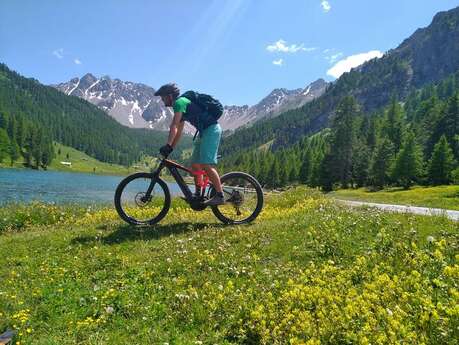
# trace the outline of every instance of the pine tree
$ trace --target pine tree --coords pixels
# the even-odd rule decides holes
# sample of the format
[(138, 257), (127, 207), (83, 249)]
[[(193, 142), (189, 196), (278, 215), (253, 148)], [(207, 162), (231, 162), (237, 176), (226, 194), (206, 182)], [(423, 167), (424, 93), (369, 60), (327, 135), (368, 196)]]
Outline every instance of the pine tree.
[(449, 184), (452, 180), (451, 174), (455, 164), (454, 160), (454, 156), (451, 148), (449, 145), (445, 135), (443, 135), (435, 146), (433, 154), (431, 159), (429, 163), (429, 179), (432, 184), (436, 185)]
[(378, 133), (377, 122), (376, 118), (373, 116), (369, 118), (369, 124), (368, 133), (366, 139), (366, 144), (369, 148), (370, 150), (374, 150), (377, 144)]
[(326, 153), (323, 159), (320, 164), (317, 174), (318, 178), (318, 182), (322, 188), (323, 191), (328, 192), (333, 190), (333, 186), (335, 181), (336, 181), (333, 175), (333, 166), (332, 162), (333, 156), (329, 153), (330, 152)]
[(412, 122), (412, 125), (418, 127), (417, 136), (420, 142), (424, 148), (424, 155), (427, 157), (431, 156), (432, 151), (435, 144), (438, 141), (439, 137), (435, 139), (432, 135), (435, 130), (436, 125), (440, 119), (443, 108), (443, 103), (436, 97), (431, 97), (431, 98), (418, 104), (415, 117)]
[(378, 189), (382, 189), (389, 183), (390, 179), (390, 169), (392, 165), (394, 158), (393, 150), (394, 151), (392, 142), (388, 139), (382, 139), (377, 145), (374, 153), (371, 160), (370, 167), (369, 176), (370, 184)]
[(271, 168), (271, 163), (269, 157), (267, 154), (262, 156), (260, 166), (260, 171), (259, 175), (260, 183), (263, 185), (268, 185), (269, 183), (269, 176)]
[(32, 156), (35, 161), (35, 168), (39, 168), (41, 164), (42, 155), (43, 151), (43, 144), (44, 140), (43, 136), (43, 132), (41, 128), (38, 128), (33, 130), (32, 140), (33, 144), (32, 151)]
[(405, 189), (408, 189), (412, 185), (421, 177), (422, 173), (422, 153), (420, 147), (416, 144), (415, 137), (414, 133), (409, 133), (400, 151), (397, 155), (395, 162), (393, 173), (393, 177), (395, 181)]
[(33, 140), (33, 131), (28, 129), (24, 129), (24, 133), (23, 154), (25, 161), (26, 166), (31, 167), (32, 165), (32, 152), (34, 145)]
[(312, 156), (311, 165), (311, 172), (309, 180), (309, 186), (313, 187), (317, 187), (321, 186), (321, 180), (320, 176), (322, 167), (322, 163), (324, 159), (325, 153), (323, 152), (315, 152)]
[[(356, 139), (356, 127), (355, 118), (359, 112), (357, 102), (351, 95), (343, 99), (336, 110), (336, 114), (333, 120), (331, 128), (332, 131), (330, 145), (330, 152), (326, 162), (329, 166), (323, 168), (327, 171), (332, 182), (340, 182), (342, 188), (347, 188), (352, 179), (352, 159), (354, 147)], [(328, 182), (325, 187), (329, 187)]]
[(312, 156), (311, 149), (308, 149), (304, 155), (299, 174), (299, 181), (303, 184), (308, 185), (310, 182), (313, 166), (312, 167), (313, 162), (313, 158)]
[(288, 178), (289, 183), (291, 184), (297, 181), (298, 181), (298, 164), (295, 162), (293, 162), (291, 166)]
[(44, 169), (46, 169), (50, 164), (54, 158), (55, 154), (54, 153), (54, 147), (51, 142), (51, 141), (48, 140), (48, 142), (44, 144), (42, 149), (41, 164)]
[(6, 158), (9, 152), (9, 145), (10, 143), (6, 130), (2, 128), (0, 128), (0, 164)]
[(23, 118), (19, 119), (17, 123), (16, 134), (16, 141), (18, 145), (20, 148), (21, 149), (23, 148), (25, 139), (25, 124)]
[(7, 114), (3, 112), (0, 111), (0, 128), (7, 130), (6, 129), (8, 128), (9, 118)]
[(289, 172), (287, 167), (284, 167), (280, 169), (279, 176), (279, 185), (280, 187), (284, 187), (287, 185), (288, 181)]
[(369, 148), (362, 143), (359, 143), (356, 147), (355, 152), (353, 156), (353, 178), (358, 188), (366, 185), (367, 183), (369, 173), (370, 161), (370, 152)]
[(10, 143), (9, 148), (10, 162), (11, 166), (13, 165), (14, 161), (18, 160), (20, 157), (20, 150), (18, 145), (15, 141), (11, 140)]
[(403, 141), (404, 133), (403, 110), (401, 106), (394, 97), (389, 107), (386, 112), (383, 129), (384, 135), (393, 143), (394, 149), (394, 155), (400, 150)]
[(456, 144), (455, 136), (459, 134), (459, 92), (458, 92), (448, 100), (445, 110), (444, 116), (440, 122), (440, 126), (442, 127), (442, 133), (445, 135), (448, 142), (452, 147), (455, 157), (459, 160), (459, 145)]
[(16, 130), (17, 124), (15, 118), (16, 117), (12, 117), (9, 122), (8, 125), (7, 132), (10, 139), (16, 141)]
[(274, 159), (272, 163), (267, 181), (268, 185), (272, 188), (275, 188), (279, 186), (280, 172), (279, 164), (277, 159)]

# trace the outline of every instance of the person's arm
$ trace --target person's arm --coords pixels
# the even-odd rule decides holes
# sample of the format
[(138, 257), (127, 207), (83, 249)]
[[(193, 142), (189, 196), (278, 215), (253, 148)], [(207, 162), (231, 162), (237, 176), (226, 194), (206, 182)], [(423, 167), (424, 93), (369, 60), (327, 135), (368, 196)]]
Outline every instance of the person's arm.
[(181, 121), (177, 127), (177, 132), (174, 139), (172, 145), (171, 145), (174, 149), (180, 139), (182, 134), (185, 122), (183, 121)]
[(173, 120), (170, 127), (168, 140), (167, 144), (174, 148), (181, 136), (183, 129), (184, 125), (184, 121), (181, 121), (182, 117), (182, 112), (176, 112), (175, 111)]

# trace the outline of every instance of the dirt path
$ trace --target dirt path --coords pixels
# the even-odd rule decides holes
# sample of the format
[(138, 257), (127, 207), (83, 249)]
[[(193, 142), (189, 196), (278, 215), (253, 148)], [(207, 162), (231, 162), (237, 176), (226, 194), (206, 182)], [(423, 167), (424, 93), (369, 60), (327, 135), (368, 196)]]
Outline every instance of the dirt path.
[(457, 221), (459, 221), (459, 211), (439, 209), (437, 208), (432, 208), (413, 206), (409, 206), (388, 204), (384, 204), (368, 202), (352, 201), (340, 199), (334, 199), (349, 206), (354, 207), (366, 206), (375, 207), (386, 211), (404, 213), (410, 213), (424, 215), (444, 215), (450, 219)]

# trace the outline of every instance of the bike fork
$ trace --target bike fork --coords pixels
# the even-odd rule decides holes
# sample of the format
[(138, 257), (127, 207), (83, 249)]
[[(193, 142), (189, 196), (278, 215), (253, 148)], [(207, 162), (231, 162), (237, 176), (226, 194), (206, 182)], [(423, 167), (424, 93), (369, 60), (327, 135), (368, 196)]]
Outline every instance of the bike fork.
[(157, 170), (153, 173), (153, 178), (152, 176), (151, 182), (144, 197), (141, 199), (146, 199), (141, 201), (145, 202), (150, 201), (151, 199), (151, 195), (153, 191), (156, 181), (159, 177), (161, 171), (164, 165), (164, 164), (162, 161), (161, 163)]

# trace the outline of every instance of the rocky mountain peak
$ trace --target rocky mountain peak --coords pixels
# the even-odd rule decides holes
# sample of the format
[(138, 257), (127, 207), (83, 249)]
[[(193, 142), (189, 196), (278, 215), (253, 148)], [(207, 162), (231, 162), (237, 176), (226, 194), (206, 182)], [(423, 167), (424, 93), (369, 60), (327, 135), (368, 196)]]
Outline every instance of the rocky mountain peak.
[(93, 81), (97, 80), (97, 79), (94, 75), (90, 73), (87, 73), (80, 79), (84, 80)]
[(233, 130), (239, 127), (250, 125), (263, 118), (276, 116), (282, 112), (301, 106), (315, 98), (321, 96), (325, 90), (328, 84), (323, 79), (319, 79), (303, 88), (305, 89), (300, 88), (291, 90), (284, 88), (275, 88), (270, 94), (264, 98), (257, 104), (251, 107), (247, 106), (238, 107), (238, 106), (225, 107), (224, 113), (221, 120), (222, 127), (227, 130)]
[(96, 105), (105, 111), (123, 125), (136, 128), (148, 128), (166, 130), (172, 117), (172, 112), (163, 105), (159, 97), (154, 97), (154, 89), (143, 84), (139, 84), (131, 82), (125, 82), (116, 78), (112, 79), (108, 74), (98, 78), (90, 73), (86, 73), (81, 79), (77, 78), (73, 78), (69, 82), (60, 84), (55, 86), (59, 90), (69, 95), (80, 97)]
[[(140, 128), (149, 128), (163, 130), (168, 130), (173, 115), (171, 110), (163, 105), (159, 97), (155, 97), (153, 88), (143, 84), (112, 78), (107, 75), (98, 78), (89, 72), (81, 78), (73, 78), (68, 82), (54, 86), (66, 94), (80, 97), (96, 105), (105, 111), (119, 122), (126, 126)], [(292, 90), (284, 88), (277, 88), (255, 105), (251, 107), (247, 105), (241, 106), (233, 105), (224, 107), (224, 113), (219, 121), (225, 130), (231, 130), (244, 125), (249, 125), (267, 116), (275, 116), (281, 112), (308, 102), (321, 94), (321, 86), (327, 84), (322, 79), (309, 85), (304, 89), (300, 88)], [(186, 132), (192, 133), (195, 131), (187, 125)]]

